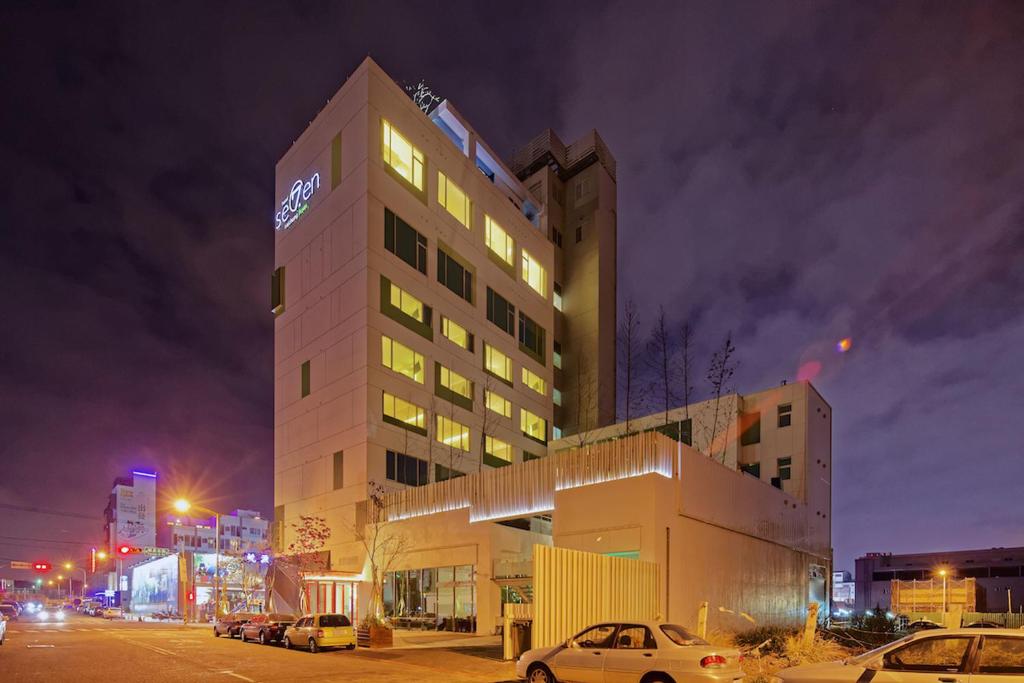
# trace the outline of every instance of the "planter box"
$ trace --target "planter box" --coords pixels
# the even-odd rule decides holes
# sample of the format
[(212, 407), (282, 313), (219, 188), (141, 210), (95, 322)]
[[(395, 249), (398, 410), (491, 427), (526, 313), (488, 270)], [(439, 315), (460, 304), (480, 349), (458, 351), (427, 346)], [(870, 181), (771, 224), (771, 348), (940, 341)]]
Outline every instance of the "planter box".
[(393, 629), (383, 626), (357, 627), (357, 642), (359, 647), (374, 648), (385, 648), (393, 646)]

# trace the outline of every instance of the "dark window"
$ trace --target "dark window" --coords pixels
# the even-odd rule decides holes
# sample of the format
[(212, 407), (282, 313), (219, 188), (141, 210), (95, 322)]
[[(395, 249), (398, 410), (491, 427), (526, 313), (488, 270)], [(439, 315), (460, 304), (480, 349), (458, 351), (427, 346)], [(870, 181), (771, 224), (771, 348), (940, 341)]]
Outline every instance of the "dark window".
[(1020, 576), (1020, 567), (1014, 566), (995, 566), (990, 568), (991, 576), (994, 577), (1016, 577)]
[(273, 271), (271, 281), (271, 311), (276, 315), (284, 312), (284, 296), (285, 274), (285, 267), (281, 266)]
[(967, 637), (933, 637), (918, 640), (886, 653), (883, 657), (883, 669), (887, 670), (955, 673), (963, 670), (971, 639)]
[(792, 404), (784, 404), (778, 406), (778, 420), (777, 424), (779, 428), (787, 427), (791, 425), (792, 409)]
[(496, 325), (510, 335), (515, 335), (515, 307), (504, 298), (489, 287), (487, 289), (487, 318)]
[(886, 582), (892, 580), (894, 577), (894, 573), (890, 571), (877, 571), (872, 573), (872, 581), (879, 582)]
[(394, 213), (385, 207), (384, 229), (385, 235), (385, 248), (422, 273), (427, 274), (427, 239)]
[(545, 363), (545, 348), (546, 332), (544, 328), (520, 311), (519, 316), (519, 340), (525, 351), (529, 352), (535, 359), (542, 363)]
[(986, 636), (983, 643), (978, 659), (977, 672), (981, 674), (1024, 674), (1024, 638), (1018, 637), (1008, 637)]
[(465, 473), (457, 470), (449, 468), (435, 462), (435, 482), (445, 481), (449, 479), (465, 476)]
[(741, 415), (740, 423), (741, 425), (741, 445), (752, 445), (760, 443), (760, 412), (754, 413), (746, 413)]
[(428, 463), (424, 460), (389, 450), (386, 454), (386, 479), (412, 486), (420, 486), (428, 483)]
[(791, 457), (785, 457), (783, 458), (778, 458), (778, 476), (780, 480), (789, 480), (791, 477)]
[(338, 490), (344, 487), (344, 471), (343, 467), (344, 463), (344, 455), (343, 451), (338, 451), (333, 454), (333, 484), (334, 490)]
[(665, 435), (675, 441), (683, 443), (687, 445), (692, 445), (692, 418), (680, 421), (672, 422), (655, 428), (656, 431)]
[(578, 226), (576, 229), (575, 241), (578, 243), (582, 241), (583, 237), (583, 230), (582, 226)]
[(301, 367), (301, 397), (306, 397), (311, 393), (310, 380), (310, 361), (306, 360)]
[(453, 292), (473, 304), (473, 296), (472, 273), (466, 269), (457, 261), (440, 248), (437, 249), (437, 277), (439, 282), (443, 284)]
[(754, 477), (760, 479), (760, 463), (751, 463), (749, 464), (745, 464), (740, 466), (741, 471)]
[(563, 239), (562, 233), (556, 228), (552, 225), (551, 232), (551, 240), (557, 247), (562, 247)]

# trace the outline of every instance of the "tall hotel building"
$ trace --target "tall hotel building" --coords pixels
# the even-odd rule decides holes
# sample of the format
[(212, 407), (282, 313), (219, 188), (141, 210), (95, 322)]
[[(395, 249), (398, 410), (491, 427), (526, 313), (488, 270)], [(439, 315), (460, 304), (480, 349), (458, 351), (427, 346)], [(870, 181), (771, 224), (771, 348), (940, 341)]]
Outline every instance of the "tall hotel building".
[[(490, 632), (511, 584), (500, 577), (502, 564), (529, 558), (534, 544), (563, 545), (593, 552), (592, 539), (621, 539), (612, 552), (663, 563), (675, 551), (653, 536), (624, 533), (630, 522), (604, 521), (620, 531), (595, 535), (586, 514), (551, 514), (561, 500), (570, 512), (573, 495), (610, 495), (600, 486), (521, 493), (546, 478), (519, 477), (514, 487), (494, 478), (541, 471), (546, 457), (570, 446), (571, 434), (593, 432), (596, 439), (609, 439), (615, 414), (616, 208), (615, 161), (595, 131), (567, 146), (549, 131), (525, 145), (507, 167), (447, 100), (426, 114), (369, 58), (362, 63), (277, 164), (272, 308), (275, 315), (275, 544), (280, 552), (295, 541), (295, 526), (304, 515), (324, 517), (331, 531), (323, 570), (304, 576), (307, 606), (363, 616), (369, 595), (367, 557), (359, 537), (370, 490), (378, 486), (395, 499), (420, 490), (430, 505), (393, 514), (410, 542), (383, 589), (389, 612), (435, 619), (438, 626)], [(798, 515), (800, 525), (764, 526), (765, 543), (779, 545), (774, 529), (802, 529), (793, 552), (775, 564), (796, 577), (792, 603), (807, 600), (806, 490), (804, 452), (786, 451), (785, 465), (775, 462), (776, 449), (742, 443), (734, 423), (722, 456), (724, 476), (740, 477), (740, 486), (757, 486), (749, 500), (769, 500), (774, 515)], [(828, 407), (807, 384), (783, 387), (800, 425), (811, 406)], [(473, 500), (446, 501), (456, 477), (477, 486)], [(630, 469), (628, 476), (655, 477), (672, 475), (674, 465)], [(745, 399), (766, 412), (776, 410), (777, 391)], [(818, 531), (813, 562), (828, 565), (828, 540)], [(549, 502), (529, 505), (496, 501), (522, 495)], [(775, 496), (805, 500), (783, 511)], [(744, 397), (732, 397), (732, 415), (738, 422)], [(815, 502), (821, 519), (828, 500)]]

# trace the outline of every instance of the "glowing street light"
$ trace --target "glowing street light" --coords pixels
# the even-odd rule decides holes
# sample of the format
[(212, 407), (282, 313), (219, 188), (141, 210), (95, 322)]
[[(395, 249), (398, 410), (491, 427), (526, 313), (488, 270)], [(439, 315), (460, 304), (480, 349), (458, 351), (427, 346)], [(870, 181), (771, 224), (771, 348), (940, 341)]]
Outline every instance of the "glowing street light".
[(181, 513), (187, 513), (190, 509), (192, 507), (190, 502), (184, 499), (179, 499), (173, 502), (174, 509)]
[(193, 505), (188, 499), (180, 498), (173, 502), (173, 508), (178, 512), (183, 514), (188, 512), (194, 508), (198, 511), (204, 514), (209, 514), (213, 516), (215, 520), (215, 549), (214, 580), (214, 620), (219, 619), (220, 604), (221, 582), (219, 568), (220, 542), (220, 513), (208, 508), (197, 505)]
[(948, 605), (947, 596), (947, 576), (948, 572), (946, 568), (941, 568), (938, 573), (942, 577), (943, 581), (943, 613), (946, 614)]

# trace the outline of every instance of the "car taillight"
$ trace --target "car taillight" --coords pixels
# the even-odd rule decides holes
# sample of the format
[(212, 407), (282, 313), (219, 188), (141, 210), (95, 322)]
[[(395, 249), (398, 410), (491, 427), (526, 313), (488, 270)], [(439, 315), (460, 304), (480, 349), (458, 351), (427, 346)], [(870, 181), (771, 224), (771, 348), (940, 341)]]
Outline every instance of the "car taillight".
[(727, 661), (725, 657), (720, 655), (710, 655), (700, 659), (700, 666), (703, 668), (714, 668), (723, 667), (726, 665)]
[(318, 629), (317, 633), (317, 637), (321, 638), (324, 636), (324, 632), (322, 629)]

